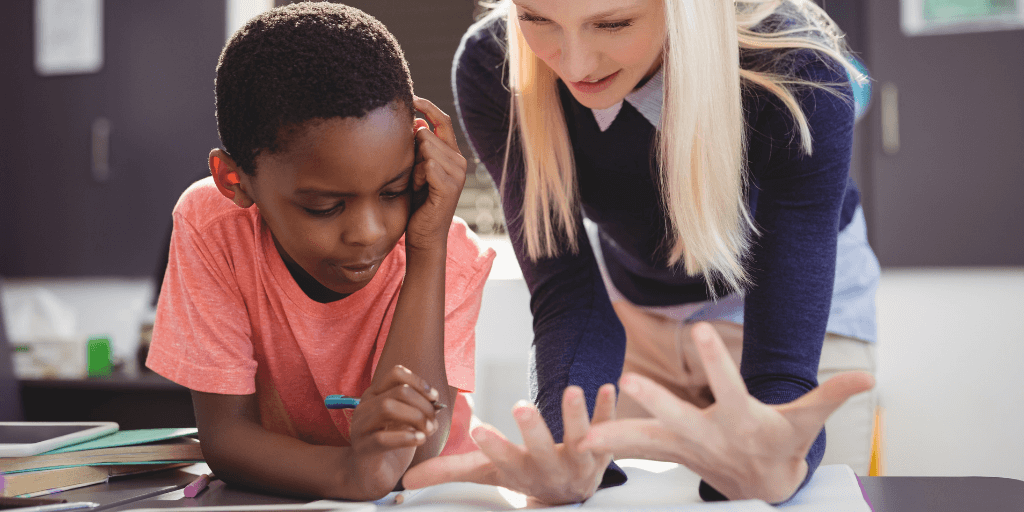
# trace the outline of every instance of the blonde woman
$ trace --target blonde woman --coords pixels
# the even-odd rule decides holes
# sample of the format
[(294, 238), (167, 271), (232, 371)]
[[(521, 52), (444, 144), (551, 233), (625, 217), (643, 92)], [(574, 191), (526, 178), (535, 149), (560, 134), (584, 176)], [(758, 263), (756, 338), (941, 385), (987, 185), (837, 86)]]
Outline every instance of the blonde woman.
[[(481, 452), (430, 461), (406, 473), (405, 486), (414, 487), (456, 479), (509, 486), (550, 503), (578, 501), (625, 479), (610, 457), (636, 456), (680, 462), (703, 477), (699, 494), (708, 500), (759, 498), (775, 504), (789, 498), (809, 479), (821, 461), (850, 463), (862, 474), (867, 468), (874, 405), (870, 393), (855, 397), (829, 421), (829, 452), (822, 427), (835, 409), (873, 385), (874, 293), (880, 269), (867, 241), (857, 186), (848, 177), (854, 109), (847, 70), (854, 72), (837, 29), (821, 9), (808, 0), (510, 0), (469, 29), (455, 59), (453, 77), (459, 114), (476, 153), (499, 186), (510, 235), (532, 296), (534, 403), (514, 410), (525, 444), (518, 447), (486, 425), (473, 431)], [(621, 385), (617, 414), (613, 382)]]

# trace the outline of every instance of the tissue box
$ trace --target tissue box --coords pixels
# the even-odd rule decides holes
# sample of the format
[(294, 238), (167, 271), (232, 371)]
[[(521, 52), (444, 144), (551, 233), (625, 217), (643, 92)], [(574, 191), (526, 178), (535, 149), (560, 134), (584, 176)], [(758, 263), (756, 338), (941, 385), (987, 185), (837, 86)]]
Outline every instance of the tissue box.
[(88, 376), (88, 340), (85, 336), (66, 338), (40, 338), (14, 343), (14, 369), (16, 376), (21, 379), (58, 378), (83, 378)]

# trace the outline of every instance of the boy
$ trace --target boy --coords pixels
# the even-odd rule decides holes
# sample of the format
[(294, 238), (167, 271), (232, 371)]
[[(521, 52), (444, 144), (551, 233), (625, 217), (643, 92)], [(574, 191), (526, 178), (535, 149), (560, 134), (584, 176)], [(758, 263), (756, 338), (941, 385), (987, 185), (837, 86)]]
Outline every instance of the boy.
[[(210, 152), (211, 177), (190, 186), (174, 208), (174, 232), (147, 365), (160, 374), (191, 389), (204, 455), (216, 475), (229, 482), (283, 493), (358, 500), (379, 499), (394, 488), (407, 468), (426, 458), (475, 448), (468, 435), (469, 405), (459, 391), (473, 390), (474, 325), (493, 256), (453, 214), (465, 179), (466, 161), (458, 151), (450, 119), (428, 101), (413, 96), (407, 65), (394, 37), (376, 19), (354, 8), (330, 3), (301, 3), (270, 11), (251, 20), (226, 44), (217, 67), (216, 106), (219, 132), (224, 148)], [(326, 410), (323, 399), (332, 393), (362, 398), (355, 410)], [(412, 112), (421, 111), (435, 127), (432, 133)]]

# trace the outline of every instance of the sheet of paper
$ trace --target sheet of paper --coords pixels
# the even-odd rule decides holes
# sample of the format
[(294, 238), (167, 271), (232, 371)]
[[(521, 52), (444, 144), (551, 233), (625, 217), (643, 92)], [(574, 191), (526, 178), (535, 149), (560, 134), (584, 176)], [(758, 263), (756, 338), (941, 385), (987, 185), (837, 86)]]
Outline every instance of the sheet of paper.
[[(400, 511), (432, 512), (436, 511), (471, 512), (546, 508), (553, 511), (577, 510), (594, 512), (616, 510), (695, 512), (752, 512), (774, 510), (772, 506), (757, 500), (704, 503), (698, 495), (699, 476), (679, 464), (640, 460), (621, 460), (617, 463), (627, 473), (628, 481), (625, 485), (601, 490), (584, 503), (560, 507), (547, 507), (518, 493), (499, 487), (465, 483), (445, 484), (403, 493), (403, 504), (395, 504), (394, 495), (376, 502), (379, 509), (394, 509)], [(779, 507), (791, 512), (807, 512), (821, 510), (833, 512), (872, 512), (864, 499), (856, 476), (847, 465), (821, 466), (806, 487), (792, 499)]]

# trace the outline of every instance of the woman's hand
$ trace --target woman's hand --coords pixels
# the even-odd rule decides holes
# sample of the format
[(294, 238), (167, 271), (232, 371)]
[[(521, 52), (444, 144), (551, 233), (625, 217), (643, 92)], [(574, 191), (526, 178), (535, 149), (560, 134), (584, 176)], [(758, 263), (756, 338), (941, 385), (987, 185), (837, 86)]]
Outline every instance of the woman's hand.
[(423, 119), (416, 119), (416, 154), (413, 175), (413, 211), (406, 231), (406, 246), (413, 249), (429, 249), (446, 248), (448, 232), (466, 177), (467, 161), (460, 153), (456, 140), (451, 118), (426, 99), (414, 97), (413, 104), (416, 110), (424, 115), (434, 127), (433, 133)]
[(839, 374), (792, 403), (774, 406), (766, 405), (749, 395), (739, 371), (714, 328), (705, 322), (693, 326), (693, 336), (716, 402), (703, 410), (680, 399), (658, 384), (637, 374), (627, 373), (620, 381), (621, 388), (652, 414), (653, 418), (612, 421), (595, 426), (581, 445), (581, 449), (615, 454), (616, 458), (640, 458), (676, 462), (686, 466), (698, 474), (709, 484), (729, 499), (760, 499), (770, 503), (778, 503), (791, 497), (804, 479), (808, 470), (805, 457), (828, 417), (850, 397), (874, 386), (873, 376), (862, 371)]
[[(486, 425), (475, 428), (471, 434), (481, 449), (467, 454), (439, 457), (424, 462), (410, 469), (403, 478), (403, 485), (410, 489), (454, 481), (471, 482), (505, 487), (553, 505), (584, 501), (595, 492), (611, 459), (611, 454), (599, 454), (579, 447), (580, 443), (591, 429), (582, 389), (571, 385), (564, 393), (562, 407), (565, 432), (563, 443), (556, 444), (538, 410), (530, 404), (518, 403), (513, 413), (523, 436), (525, 446), (519, 446), (512, 443), (493, 427)], [(615, 407), (615, 388), (611, 383), (599, 388), (593, 419), (594, 425), (614, 419)]]
[(375, 499), (391, 491), (412, 461), (416, 448), (424, 443), (427, 437), (437, 431), (438, 426), (432, 401), (437, 400), (439, 391), (432, 388), (421, 378), (403, 366), (395, 365), (370, 386), (362, 395), (359, 404), (353, 412), (350, 428), (350, 439), (354, 460), (349, 462), (351, 479), (363, 482), (371, 499)]

